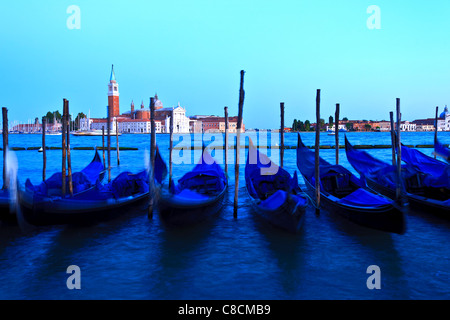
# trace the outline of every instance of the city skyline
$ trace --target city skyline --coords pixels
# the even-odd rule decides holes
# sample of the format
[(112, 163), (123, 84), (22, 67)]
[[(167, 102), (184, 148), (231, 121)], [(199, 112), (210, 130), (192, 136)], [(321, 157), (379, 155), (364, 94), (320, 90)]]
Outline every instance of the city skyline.
[[(63, 97), (69, 100), (71, 113), (91, 111), (91, 117), (104, 117), (107, 103), (106, 95), (111, 63), (115, 66), (116, 77), (121, 84), (121, 101), (124, 106), (143, 100), (147, 108), (150, 97), (157, 93), (167, 106), (179, 103), (190, 109), (189, 114), (204, 114), (223, 115), (223, 107), (228, 105), (230, 116), (238, 113), (239, 70), (245, 70), (244, 120), (249, 128), (279, 128), (279, 102), (285, 102), (285, 122), (290, 125), (294, 119), (315, 119), (315, 91), (321, 89), (321, 117), (325, 119), (334, 114), (335, 103), (340, 103), (342, 117), (353, 119), (386, 120), (395, 108), (395, 98), (401, 98), (403, 120), (433, 118), (436, 106), (442, 111), (448, 100), (450, 64), (447, 57), (450, 47), (445, 39), (450, 27), (446, 24), (450, 3), (441, 0), (433, 6), (403, 1), (392, 2), (346, 1), (337, 3), (330, 1), (230, 1), (223, 3), (209, 1), (149, 3), (143, 1), (110, 3), (101, 0), (94, 3), (86, 1), (49, 1), (44, 5), (27, 1), (0, 4), (0, 32), (3, 45), (0, 62), (1, 106), (9, 109), (10, 119), (25, 123), (31, 118), (40, 117), (48, 111), (61, 110)], [(373, 4), (379, 9), (380, 28), (369, 28), (374, 15), (369, 9)]]

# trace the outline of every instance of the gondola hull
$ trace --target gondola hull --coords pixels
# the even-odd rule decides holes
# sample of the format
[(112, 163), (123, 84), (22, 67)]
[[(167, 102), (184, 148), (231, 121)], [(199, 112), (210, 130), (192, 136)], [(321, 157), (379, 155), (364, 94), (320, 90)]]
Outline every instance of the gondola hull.
[(98, 222), (108, 220), (128, 212), (133, 209), (138, 210), (149, 204), (149, 194), (148, 192), (131, 196), (125, 198), (101, 200), (78, 200), (69, 198), (63, 199), (57, 199), (45, 198), (40, 201), (34, 201), (32, 193), (24, 191), (19, 191), (19, 201), (21, 213), (23, 217), (28, 223), (36, 226), (59, 225), (68, 224), (72, 225), (97, 223)]
[(220, 211), (223, 205), (226, 192), (228, 188), (224, 188), (219, 194), (213, 197), (209, 197), (203, 201), (189, 201), (185, 199), (181, 199), (176, 196), (171, 195), (168, 191), (162, 191), (158, 201), (158, 208), (161, 219), (166, 223), (179, 226), (195, 224), (206, 220), (217, 215)]
[[(346, 205), (339, 202), (321, 192), (320, 197), (320, 206), (325, 208), (328, 212), (336, 213), (342, 217), (359, 225), (370, 228), (382, 231), (400, 234), (405, 233), (405, 220), (403, 212), (396, 206), (389, 205), (378, 207), (365, 207)], [(306, 191), (311, 198), (315, 203), (315, 187), (310, 184), (308, 180), (304, 178), (306, 187)]]
[(10, 207), (10, 201), (9, 196), (5, 195), (4, 197), (0, 197), (0, 221), (11, 223), (16, 221), (16, 217), (15, 213), (11, 212)]
[[(404, 193), (409, 205), (409, 209), (415, 212), (424, 212), (429, 213), (444, 219), (450, 220), (450, 207), (441, 201), (420, 196), (409, 193)], [(365, 179), (368, 187), (394, 200), (396, 196), (396, 191), (393, 189), (382, 185), (378, 183), (373, 179), (366, 176)]]
[(268, 209), (260, 206), (260, 200), (252, 198), (250, 194), (248, 194), (249, 199), (250, 198), (252, 210), (255, 214), (271, 224), (276, 227), (292, 233), (298, 233), (302, 226), (304, 222), (305, 212), (308, 205), (307, 203), (304, 205), (298, 207), (297, 202), (290, 198), (278, 208), (273, 210)]
[[(404, 199), (407, 200), (409, 211), (422, 212), (435, 215), (449, 220), (450, 212), (449, 199), (445, 199), (445, 189), (448, 193), (448, 179), (445, 175), (448, 171), (448, 165), (424, 154), (417, 150), (402, 146), (402, 159), (407, 165), (402, 165), (401, 172), (401, 182), (400, 186), (403, 190)], [(392, 172), (396, 172), (396, 168), (375, 158), (371, 155), (364, 151), (356, 150), (346, 138), (346, 153), (350, 163), (363, 179), (369, 188), (386, 196), (392, 199), (396, 199), (396, 182), (397, 178), (389, 178)]]

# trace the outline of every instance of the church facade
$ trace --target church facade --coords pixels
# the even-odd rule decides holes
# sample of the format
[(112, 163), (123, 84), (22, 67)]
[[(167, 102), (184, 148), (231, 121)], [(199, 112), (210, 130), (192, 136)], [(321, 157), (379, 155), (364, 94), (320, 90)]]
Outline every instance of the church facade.
[[(151, 133), (150, 107), (146, 108), (143, 102), (143, 100), (139, 109), (135, 109), (134, 101), (131, 102), (130, 109), (121, 114), (119, 100), (119, 86), (115, 76), (114, 67), (112, 66), (109, 84), (108, 85), (108, 110), (111, 121), (111, 131), (115, 132), (117, 129), (119, 133)], [(155, 105), (155, 133), (169, 133), (170, 119), (172, 112), (174, 118), (173, 125), (174, 133), (189, 133), (190, 120), (186, 115), (186, 109), (181, 107), (179, 103), (176, 107), (164, 107), (156, 93), (154, 97)], [(103, 127), (106, 131), (107, 123), (107, 118), (92, 118), (88, 117), (80, 120), (80, 131), (102, 130)]]

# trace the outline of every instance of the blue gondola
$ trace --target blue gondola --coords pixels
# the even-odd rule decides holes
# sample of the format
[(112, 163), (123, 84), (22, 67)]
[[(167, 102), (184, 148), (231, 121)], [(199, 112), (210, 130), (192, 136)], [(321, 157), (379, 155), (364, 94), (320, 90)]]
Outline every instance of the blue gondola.
[[(407, 163), (402, 165), (401, 172), (401, 183), (408, 201), (410, 208), (417, 211), (422, 211), (448, 218), (450, 209), (449, 176), (449, 166), (443, 162), (436, 160), (421, 153), (417, 150), (402, 146), (402, 159)], [(364, 151), (355, 149), (346, 138), (346, 151), (347, 157), (350, 163), (365, 181), (368, 187), (391, 198), (395, 198), (396, 194), (396, 167), (379, 160)]]
[[(320, 157), (319, 165), (320, 171), (320, 205), (325, 207), (331, 212), (336, 213), (359, 225), (383, 231), (401, 234), (405, 233), (405, 222), (403, 213), (394, 201), (371, 190), (367, 189), (359, 179), (347, 169), (340, 165), (332, 165)], [(315, 202), (315, 153), (308, 149), (301, 140), (300, 135), (298, 135), (297, 160), (297, 165), (304, 179), (308, 192)]]
[(293, 177), (285, 170), (272, 162), (265, 154), (260, 153), (250, 140), (249, 144), (248, 155), (245, 170), (245, 176), (247, 192), (254, 212), (266, 220), (273, 225), (294, 233), (298, 231), (303, 223), (306, 209), (308, 205), (308, 199), (301, 190), (298, 184), (297, 173), (295, 172)]
[(177, 183), (173, 183), (167, 188), (162, 188), (158, 203), (159, 213), (162, 220), (171, 225), (187, 225), (203, 221), (217, 214), (222, 207), (228, 184), (226, 175), (220, 166), (213, 159), (205, 148), (198, 164), (189, 172), (184, 175)]
[(10, 193), (8, 189), (3, 189), (1, 190), (0, 191), (0, 221), (6, 221), (10, 222), (15, 220), (16, 219), (15, 215), (10, 209)]
[(449, 163), (450, 161), (450, 150), (449, 148), (445, 146), (437, 140), (436, 139), (434, 147), (436, 155), (440, 156), (441, 157)]
[[(19, 190), (19, 200), (21, 212), (28, 223), (39, 226), (46, 225), (73, 224), (88, 224), (110, 218), (124, 212), (133, 207), (149, 202), (149, 178), (148, 171), (144, 170), (136, 174), (129, 172), (123, 172), (108, 183), (103, 184), (101, 180), (104, 174), (104, 169), (97, 152), (95, 158), (85, 169), (72, 175), (73, 187), (73, 196), (67, 195), (62, 198), (61, 189), (61, 173), (56, 173), (51, 177), (37, 186), (32, 185), (30, 181), (26, 181), (24, 189)], [(157, 148), (155, 162), (155, 183), (160, 184), (168, 171)]]

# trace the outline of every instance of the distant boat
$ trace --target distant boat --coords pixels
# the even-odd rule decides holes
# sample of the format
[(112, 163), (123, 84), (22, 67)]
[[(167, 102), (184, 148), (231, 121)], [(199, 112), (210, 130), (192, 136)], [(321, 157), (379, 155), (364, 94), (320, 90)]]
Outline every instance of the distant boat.
[(335, 132), (329, 132), (328, 135), (331, 136), (335, 135)]
[[(71, 132), (72, 135), (77, 136), (102, 136), (103, 133), (102, 130), (92, 130), (88, 131), (79, 131)], [(116, 132), (111, 130), (110, 133), (110, 135), (116, 135)], [(107, 131), (105, 129), (105, 135), (107, 135)], [(118, 133), (119, 137), (121, 134), (122, 133)]]

